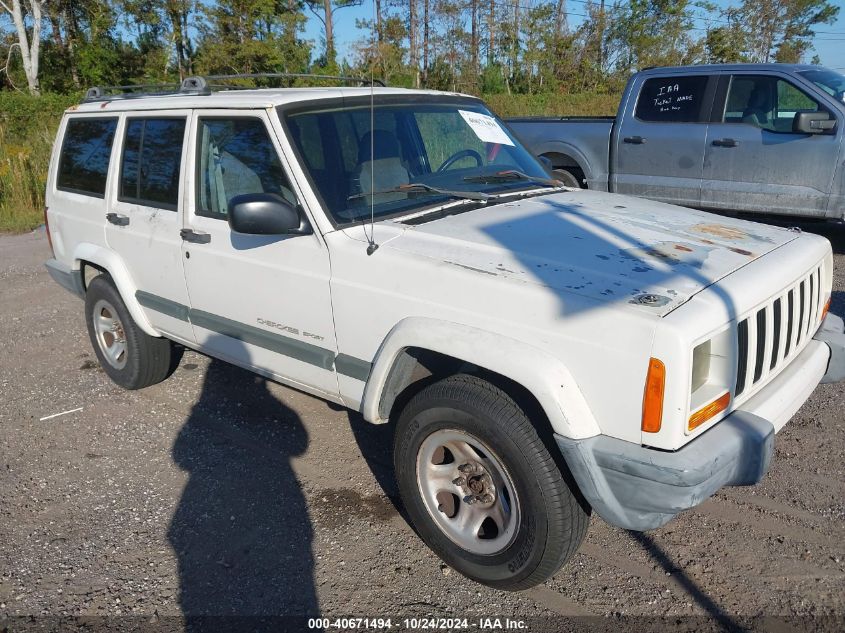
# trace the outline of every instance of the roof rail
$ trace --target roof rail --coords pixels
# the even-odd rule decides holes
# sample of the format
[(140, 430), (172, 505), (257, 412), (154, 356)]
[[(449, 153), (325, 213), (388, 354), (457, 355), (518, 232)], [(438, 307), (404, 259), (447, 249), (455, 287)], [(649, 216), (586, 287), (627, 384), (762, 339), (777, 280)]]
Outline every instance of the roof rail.
[[(207, 75), (200, 77), (196, 77), (210, 81), (252, 79), (306, 79), (329, 80), (341, 83), (349, 83), (364, 85), (376, 85), (384, 87), (385, 83), (379, 79), (372, 79), (367, 77), (336, 75), (301, 73), (248, 73), (244, 74), (235, 74)], [(227, 89), (242, 89), (245, 87), (230, 85), (223, 85), (222, 88)], [(185, 81), (195, 78), (190, 77)]]
[(364, 86), (371, 85), (386, 86), (382, 80), (363, 77), (299, 73), (255, 73), (253, 74), (236, 74), (197, 76), (186, 77), (180, 84), (146, 84), (103, 86), (94, 86), (87, 90), (83, 102), (119, 100), (158, 96), (197, 95), (208, 95), (214, 90), (226, 90), (251, 89), (247, 86), (215, 83), (222, 80), (265, 79), (306, 79), (329, 80), (341, 83), (354, 83)]

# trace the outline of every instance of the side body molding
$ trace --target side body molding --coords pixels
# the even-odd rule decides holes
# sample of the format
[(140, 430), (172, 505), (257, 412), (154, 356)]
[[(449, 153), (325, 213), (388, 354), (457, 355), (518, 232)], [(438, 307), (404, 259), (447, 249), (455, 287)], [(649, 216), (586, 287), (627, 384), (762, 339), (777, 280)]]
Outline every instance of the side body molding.
[(364, 390), (361, 412), (366, 420), (375, 423), (382, 423), (387, 421), (380, 412), (380, 401), (392, 368), (403, 351), (409, 348), (421, 348), (453, 357), (502, 375), (518, 383), (531, 392), (543, 408), (555, 432), (570, 439), (581, 439), (598, 435), (600, 430), (574, 378), (560, 360), (540, 349), (508, 337), (456, 323), (421, 317), (409, 317), (396, 324), (388, 334), (377, 353)]
[(160, 337), (161, 333), (155, 330), (149, 322), (136, 298), (136, 285), (120, 257), (114, 252), (106, 248), (89, 243), (83, 242), (76, 247), (73, 256), (74, 261), (73, 267), (78, 270), (83, 260), (99, 266), (108, 271), (116, 286), (126, 306), (135, 322), (143, 331), (151, 336)]

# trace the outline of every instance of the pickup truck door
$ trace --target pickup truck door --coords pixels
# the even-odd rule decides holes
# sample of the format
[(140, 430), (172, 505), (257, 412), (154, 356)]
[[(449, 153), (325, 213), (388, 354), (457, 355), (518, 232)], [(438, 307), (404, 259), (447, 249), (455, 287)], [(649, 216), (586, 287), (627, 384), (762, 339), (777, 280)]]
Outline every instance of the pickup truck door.
[(109, 204), (106, 215), (105, 231), (108, 247), (119, 254), (131, 275), (136, 287), (136, 297), (153, 327), (172, 338), (190, 344), (194, 342), (193, 330), (184, 315), (184, 307), (188, 302), (188, 294), (182, 270), (181, 240), (179, 234), (183, 224), (184, 199), (185, 144), (190, 110), (167, 110), (154, 113), (135, 112), (124, 115), (117, 130), (119, 163), (116, 175), (110, 181)]
[(793, 121), (797, 113), (803, 111), (827, 111), (833, 119), (835, 115), (804, 89), (785, 76), (737, 73), (723, 78), (719, 112), (709, 126), (702, 187), (702, 206), (706, 208), (823, 217), (826, 213), (841, 143), (842, 121), (837, 121), (835, 130), (821, 134), (806, 134), (793, 132)]
[(644, 75), (640, 82), (633, 85), (626, 103), (618, 118), (611, 156), (611, 191), (693, 207), (699, 205), (703, 159), (709, 118), (717, 79), (705, 74), (657, 76)]
[(254, 369), (279, 381), (336, 400), (338, 389), (334, 368), (336, 348), (330, 291), (330, 265), (328, 249), (317, 231), (302, 235), (251, 235), (232, 233), (227, 220), (228, 201), (236, 195), (267, 192), (279, 194), (295, 205), (303, 198), (292, 183), (277, 136), (265, 111), (200, 110), (194, 114), (191, 137), (193, 186), (189, 189), (187, 225), (183, 230), (183, 260), (190, 302), (190, 318), (199, 347), (215, 356)]

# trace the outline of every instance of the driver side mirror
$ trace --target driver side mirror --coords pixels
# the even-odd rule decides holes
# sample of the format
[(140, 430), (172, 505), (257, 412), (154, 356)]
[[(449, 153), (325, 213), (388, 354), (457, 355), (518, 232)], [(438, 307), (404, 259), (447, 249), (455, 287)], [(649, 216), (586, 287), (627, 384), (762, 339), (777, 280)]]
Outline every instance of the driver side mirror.
[(237, 233), (255, 235), (281, 235), (286, 234), (299, 235), (311, 233), (311, 229), (307, 219), (289, 202), (279, 194), (271, 193), (254, 193), (235, 196), (228, 203), (228, 223), (233, 232)]
[(822, 134), (834, 129), (836, 125), (836, 119), (831, 119), (831, 115), (827, 112), (797, 112), (793, 121), (793, 131), (797, 133), (810, 134)]

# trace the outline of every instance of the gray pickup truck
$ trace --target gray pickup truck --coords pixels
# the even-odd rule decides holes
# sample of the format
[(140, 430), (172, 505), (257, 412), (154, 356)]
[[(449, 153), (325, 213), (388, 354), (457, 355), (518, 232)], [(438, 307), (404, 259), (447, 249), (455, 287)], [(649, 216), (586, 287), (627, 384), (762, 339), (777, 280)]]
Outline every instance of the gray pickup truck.
[(732, 64), (653, 68), (634, 74), (626, 85), (616, 117), (558, 118), (518, 118), (507, 121), (512, 129), (534, 153), (549, 160), (559, 178), (569, 185), (645, 197), (695, 208), (729, 212), (749, 212), (841, 220), (845, 211), (845, 100), (845, 75), (816, 65), (755, 64)]

